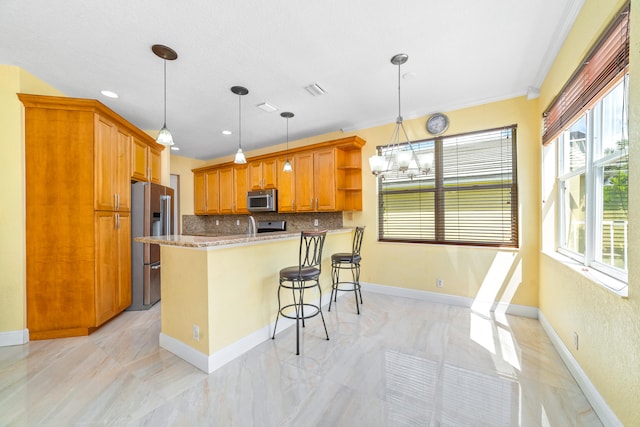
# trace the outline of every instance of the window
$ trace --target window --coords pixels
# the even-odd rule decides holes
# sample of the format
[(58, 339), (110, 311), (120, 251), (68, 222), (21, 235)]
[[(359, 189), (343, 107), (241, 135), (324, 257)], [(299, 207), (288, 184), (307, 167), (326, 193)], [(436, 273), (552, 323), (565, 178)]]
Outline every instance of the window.
[[(410, 178), (398, 173), (379, 177), (378, 186), (379, 210), (379, 240), (418, 243), (432, 243), (489, 246), (518, 246), (518, 214), (516, 160), (516, 126), (415, 142), (411, 144), (416, 154), (434, 153), (433, 169), (425, 176)], [(381, 155), (389, 154), (382, 151), (394, 149), (378, 147)]]
[(583, 114), (557, 138), (558, 156), (559, 220), (559, 252), (578, 260), (586, 265), (625, 281), (627, 280), (628, 216), (628, 144), (626, 118), (628, 85), (626, 76)]
[(558, 251), (588, 266), (625, 282), (628, 276), (627, 254), (628, 244), (628, 114), (629, 8), (628, 2), (608, 26), (544, 114), (544, 127), (543, 144), (554, 142), (557, 147), (558, 212)]

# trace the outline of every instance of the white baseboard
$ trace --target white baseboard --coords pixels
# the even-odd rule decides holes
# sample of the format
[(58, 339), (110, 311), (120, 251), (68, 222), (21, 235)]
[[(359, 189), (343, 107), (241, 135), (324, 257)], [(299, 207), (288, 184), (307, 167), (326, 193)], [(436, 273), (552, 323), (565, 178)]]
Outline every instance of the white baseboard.
[(598, 391), (567, 347), (565, 345), (542, 312), (539, 310), (539, 321), (553, 345), (590, 403), (598, 416), (605, 426), (623, 426), (623, 425)]
[[(201, 370), (207, 373), (211, 373), (265, 341), (271, 339), (273, 329), (275, 325), (275, 319), (272, 323), (244, 337), (230, 345), (208, 356), (181, 341), (160, 332), (159, 341), (161, 347), (181, 358)], [(289, 327), (295, 325), (295, 320), (281, 317), (278, 321), (278, 326), (277, 335)], [(324, 305), (329, 303), (330, 295), (324, 295), (322, 299)], [(316, 304), (317, 300), (311, 303)]]
[[(361, 282), (362, 289), (376, 293), (428, 301), (438, 303), (466, 307), (470, 308), (479, 301), (472, 299), (472, 298), (418, 290)], [(538, 311), (537, 307), (526, 306), (520, 305), (491, 301), (486, 303), (480, 302), (483, 306), (487, 306), (490, 311), (498, 311), (504, 313), (525, 317), (534, 318), (538, 318)]]
[(10, 346), (21, 345), (25, 344), (29, 342), (29, 332), (27, 328), (23, 330), (3, 332), (0, 332), (0, 347), (5, 347)]

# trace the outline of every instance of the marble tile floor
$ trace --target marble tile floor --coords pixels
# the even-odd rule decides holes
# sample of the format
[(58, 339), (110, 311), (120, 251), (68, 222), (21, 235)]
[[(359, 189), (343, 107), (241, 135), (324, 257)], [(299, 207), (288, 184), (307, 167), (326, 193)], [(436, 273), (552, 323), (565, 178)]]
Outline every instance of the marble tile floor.
[(597, 426), (602, 424), (552, 346), (537, 320), (511, 316), (484, 316), (465, 308), (366, 292), (360, 316), (356, 315), (351, 293), (340, 298), (329, 314), (324, 310), (331, 341), (326, 341), (319, 316), (309, 320), (301, 338), (301, 356), (295, 356), (295, 327), (287, 329), (209, 375), (201, 371), (158, 346), (160, 303), (147, 312), (126, 312), (87, 337), (34, 341), (22, 346), (0, 348), (0, 426)]

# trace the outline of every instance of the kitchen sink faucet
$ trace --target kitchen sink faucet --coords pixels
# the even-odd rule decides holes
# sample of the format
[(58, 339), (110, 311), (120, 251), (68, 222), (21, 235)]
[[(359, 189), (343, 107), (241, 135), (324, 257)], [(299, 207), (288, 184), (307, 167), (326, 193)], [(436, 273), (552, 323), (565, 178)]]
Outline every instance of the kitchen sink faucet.
[(257, 235), (256, 234), (256, 223), (254, 217), (250, 215), (248, 218), (248, 225), (247, 234), (253, 236)]

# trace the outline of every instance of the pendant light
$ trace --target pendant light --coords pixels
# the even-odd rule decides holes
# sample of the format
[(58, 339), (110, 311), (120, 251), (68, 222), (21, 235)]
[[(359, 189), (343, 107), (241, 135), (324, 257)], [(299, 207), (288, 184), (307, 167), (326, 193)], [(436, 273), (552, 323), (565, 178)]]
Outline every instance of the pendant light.
[(248, 94), (250, 92), (245, 87), (237, 86), (233, 86), (231, 89), (232, 93), (238, 95), (239, 114), (239, 129), (238, 133), (239, 137), (238, 144), (238, 149), (235, 156), (234, 163), (239, 164), (247, 164), (246, 158), (242, 150), (241, 143), (241, 128), (242, 130), (241, 123), (241, 97)]
[(170, 146), (174, 145), (172, 135), (166, 125), (166, 61), (169, 60), (173, 61), (173, 60), (177, 59), (177, 53), (172, 49), (163, 45), (156, 44), (152, 46), (152, 50), (155, 55), (163, 59), (164, 65), (164, 120), (162, 129), (159, 132), (155, 141), (161, 144)]
[[(431, 170), (433, 159), (433, 153), (425, 153), (417, 155), (404, 127), (401, 112), (400, 69), (402, 64), (406, 63), (408, 59), (408, 54), (396, 54), (391, 59), (391, 63), (398, 66), (398, 114), (395, 127), (388, 145), (380, 147), (380, 154), (369, 157), (369, 162), (372, 173), (377, 176), (384, 178), (388, 176), (393, 176), (397, 178), (404, 176), (411, 178), (421, 175), (427, 175)], [(400, 138), (403, 134), (405, 143), (401, 143)]]
[(292, 170), (292, 166), (289, 160), (288, 155), (289, 132), (289, 129), (288, 122), (290, 118), (294, 117), (294, 114), (291, 112), (281, 112), (281, 117), (285, 118), (287, 123), (286, 128), (286, 149), (287, 157), (283, 169), (284, 172), (291, 172)]

